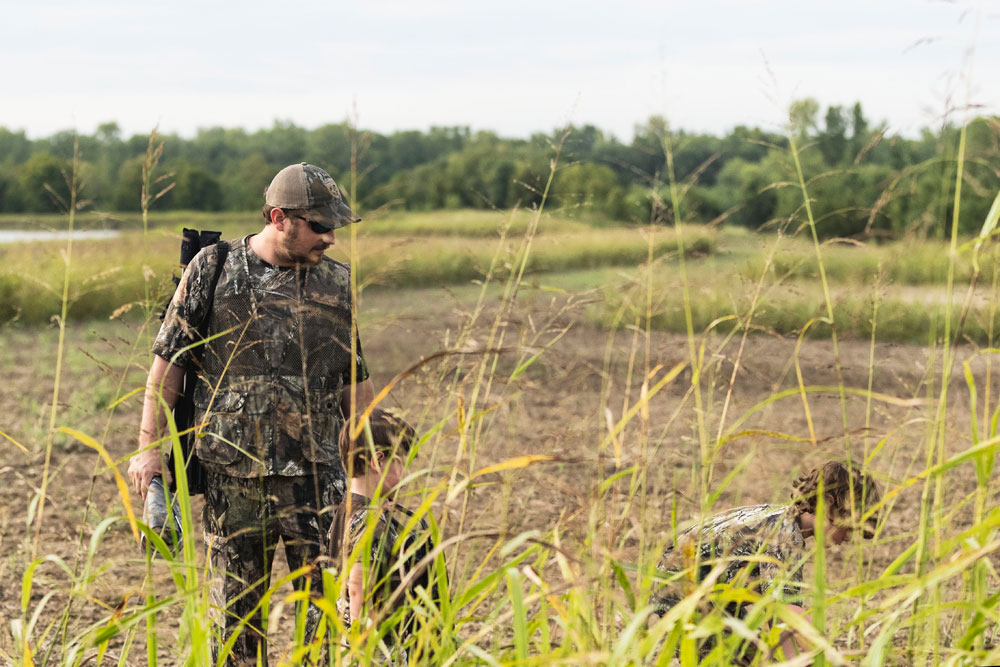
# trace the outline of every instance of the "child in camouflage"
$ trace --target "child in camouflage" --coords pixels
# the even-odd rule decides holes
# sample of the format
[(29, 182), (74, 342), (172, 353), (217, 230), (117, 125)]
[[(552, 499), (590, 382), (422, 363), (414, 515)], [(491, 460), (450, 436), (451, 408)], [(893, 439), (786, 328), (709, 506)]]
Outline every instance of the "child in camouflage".
[[(675, 543), (666, 549), (657, 566), (659, 579), (667, 582), (651, 596), (654, 620), (665, 615), (699, 583), (717, 573), (716, 586), (748, 589), (760, 595), (774, 594), (798, 613), (805, 614), (801, 602), (802, 566), (808, 557), (804, 541), (816, 534), (817, 492), (822, 479), (826, 522), (824, 534), (826, 545), (837, 545), (850, 540), (854, 528), (861, 529), (866, 540), (873, 537), (878, 518), (873, 515), (861, 524), (852, 523), (852, 517), (860, 518), (881, 501), (881, 492), (874, 478), (849, 465), (831, 461), (801, 477), (793, 484), (792, 503), (788, 505), (760, 505), (735, 508), (700, 521), (678, 534)], [(750, 607), (750, 602), (729, 602), (720, 612), (725, 616), (745, 619)], [(788, 659), (805, 647), (790, 633), (782, 636), (781, 647)], [(734, 657), (740, 662), (753, 660), (754, 646), (745, 641)], [(699, 653), (705, 658), (715, 646), (714, 636), (700, 642)]]
[(413, 427), (381, 408), (375, 408), (369, 418), (370, 442), (364, 430), (353, 440), (346, 424), (342, 430), (339, 441), (342, 461), (351, 476), (348, 497), (336, 510), (330, 533), (331, 555), (335, 562), (354, 561), (350, 568), (345, 593), (336, 604), (346, 626), (359, 619), (390, 619), (381, 629), (379, 653), (395, 662), (407, 663), (406, 654), (399, 647), (414, 629), (416, 620), (407, 599), (420, 587), (424, 588), (432, 600), (436, 600), (437, 586), (433, 565), (428, 558), (434, 547), (426, 518), (412, 521), (414, 513), (394, 501), (404, 476), (404, 465), (417, 439)]

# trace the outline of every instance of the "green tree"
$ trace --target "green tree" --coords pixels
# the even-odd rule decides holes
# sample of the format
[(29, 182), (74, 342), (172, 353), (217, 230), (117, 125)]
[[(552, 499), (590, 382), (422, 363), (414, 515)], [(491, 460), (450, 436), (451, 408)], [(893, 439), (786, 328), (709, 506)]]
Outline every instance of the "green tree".
[(809, 185), (810, 197), (813, 201), (813, 211), (819, 235), (824, 238), (839, 237), (858, 237), (868, 232), (891, 229), (891, 225), (885, 216), (885, 212), (875, 207), (891, 178), (892, 170), (884, 165), (865, 164), (842, 170), (811, 181)]
[(5, 165), (0, 165), (0, 212), (18, 212), (23, 210), (22, 193), (21, 195), (20, 184), (12, 167)]
[(848, 146), (848, 153), (847, 158), (852, 161), (857, 161), (867, 146), (869, 141), (872, 137), (868, 121), (865, 117), (860, 102), (856, 102), (852, 108), (851, 117), (851, 137)]
[(266, 130), (260, 130), (251, 137), (251, 145), (253, 152), (261, 152), (270, 164), (288, 165), (303, 161), (309, 145), (309, 132), (289, 121), (275, 121), (272, 127)]
[[(141, 205), (142, 177), (142, 171), (143, 157), (134, 157), (124, 162), (119, 168), (111, 196), (114, 209), (118, 211), (138, 211)], [(161, 208), (163, 204), (154, 204), (157, 208)]]
[(230, 210), (253, 210), (262, 206), (264, 199), (264, 191), (279, 168), (269, 164), (261, 153), (255, 153), (238, 162), (228, 166), (220, 178), (220, 184), (224, 198), (224, 207)]
[(613, 191), (618, 185), (616, 174), (608, 167), (591, 163), (576, 163), (563, 166), (556, 173), (550, 192), (550, 205), (557, 207), (569, 207), (603, 211)]
[(728, 223), (756, 229), (774, 217), (778, 201), (777, 192), (771, 187), (774, 183), (764, 164), (749, 162), (739, 158), (727, 161), (720, 173), (714, 191), (720, 212), (729, 212)]
[(23, 205), (28, 212), (59, 212), (69, 201), (69, 190), (66, 178), (68, 165), (66, 161), (47, 153), (36, 153), (30, 157), (20, 170), (20, 185)]
[(121, 138), (120, 128), (116, 122), (105, 122), (98, 126), (94, 136), (97, 146), (96, 154), (88, 157), (95, 162), (90, 174), (88, 188), (88, 196), (102, 207), (109, 207), (113, 204), (116, 176), (118, 170), (125, 159), (125, 145)]
[(647, 122), (636, 126), (633, 140), (630, 146), (632, 150), (629, 159), (635, 175), (642, 179), (648, 184), (663, 180), (666, 163), (666, 156), (664, 148), (664, 139), (668, 132), (668, 123), (662, 116), (654, 116), (649, 118)]
[(174, 165), (175, 179), (175, 186), (173, 190), (168, 196), (172, 196), (171, 200), (166, 204), (169, 208), (188, 210), (217, 211), (223, 208), (223, 198), (221, 188), (218, 182), (209, 171), (199, 166), (183, 162)]
[(825, 118), (825, 129), (817, 136), (817, 144), (826, 164), (832, 167), (842, 164), (848, 147), (847, 136), (847, 123), (841, 107), (837, 106), (829, 106)]
[(710, 186), (715, 183), (717, 176), (723, 165), (722, 156), (722, 146), (720, 140), (710, 135), (678, 133), (673, 141), (674, 161), (674, 173), (678, 182), (687, 182), (704, 186)]
[(0, 127), (0, 163), (9, 164), (20, 164), (28, 160), (33, 151), (32, 142), (28, 139), (23, 131), (13, 132), (5, 128)]

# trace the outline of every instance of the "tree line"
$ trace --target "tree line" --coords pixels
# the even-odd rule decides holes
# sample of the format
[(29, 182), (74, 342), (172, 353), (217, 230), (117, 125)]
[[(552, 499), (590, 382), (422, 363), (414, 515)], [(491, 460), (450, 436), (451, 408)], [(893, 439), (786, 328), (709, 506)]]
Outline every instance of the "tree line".
[[(541, 203), (598, 220), (668, 224), (678, 215), (683, 221), (742, 225), (750, 228), (800, 223), (805, 215), (795, 158), (797, 154), (819, 232), (825, 237), (898, 236), (909, 231), (943, 236), (952, 218), (960, 144), (964, 149), (960, 221), (963, 231), (974, 231), (983, 221), (1000, 186), (1000, 117), (978, 117), (963, 128), (950, 123), (912, 139), (889, 133), (885, 124), (871, 124), (860, 107), (829, 106), (824, 113), (812, 98), (793, 103), (785, 134), (740, 125), (722, 137), (671, 130), (663, 118), (653, 117), (637, 126), (629, 144), (590, 125), (563, 128), (522, 139), (457, 126), (385, 134), (357, 130), (345, 122), (308, 129), (284, 122), (254, 132), (218, 127), (199, 130), (194, 137), (158, 136), (164, 148), (157, 169), (173, 187), (152, 206), (160, 210), (251, 210), (260, 207), (264, 187), (279, 167), (302, 160), (322, 166), (355, 197), (362, 211), (391, 206), (415, 210), (530, 207)], [(77, 141), (82, 160), (79, 171), (90, 207), (106, 211), (138, 211), (144, 162), (150, 139), (146, 134), (124, 138), (117, 124), (109, 121), (88, 136), (66, 131), (41, 139), (29, 139), (24, 132), (0, 128), (0, 212), (55, 212), (66, 189), (64, 179)]]

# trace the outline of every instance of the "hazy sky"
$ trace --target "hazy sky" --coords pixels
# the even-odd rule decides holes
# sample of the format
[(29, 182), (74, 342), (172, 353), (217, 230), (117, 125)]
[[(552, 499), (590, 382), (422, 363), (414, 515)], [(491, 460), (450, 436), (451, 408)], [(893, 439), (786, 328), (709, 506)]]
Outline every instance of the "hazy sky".
[(948, 105), (980, 104), (986, 113), (1000, 113), (1000, 0), (974, 2), (927, 0), (705, 0), (698, 2), (619, 0), (615, 2), (424, 0), (172, 2), (40, 0), (7, 4), (0, 25), (0, 125), (39, 137), (64, 128), (89, 133), (102, 121), (116, 120), (126, 134), (147, 132), (158, 123), (162, 131), (193, 135), (197, 128), (217, 125), (257, 129), (280, 119), (311, 127), (344, 120), (356, 107), (359, 126), (384, 131), (460, 124), (518, 137), (570, 123), (591, 123), (628, 141), (634, 125), (654, 114), (666, 115), (674, 128), (721, 133), (738, 124), (780, 128), (789, 100), (812, 95), (824, 105), (862, 102), (869, 118), (907, 134), (938, 123)]

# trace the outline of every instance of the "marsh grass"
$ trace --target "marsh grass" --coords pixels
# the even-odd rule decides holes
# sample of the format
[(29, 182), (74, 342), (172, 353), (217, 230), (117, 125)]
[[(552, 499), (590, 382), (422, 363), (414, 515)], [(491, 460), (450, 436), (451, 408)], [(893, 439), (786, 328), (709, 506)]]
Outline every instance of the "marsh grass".
[[(362, 233), (367, 236), (398, 236), (402, 232), (409, 236), (422, 236), (496, 237), (503, 227), (508, 227), (511, 235), (520, 236), (526, 231), (532, 218), (532, 211), (497, 212), (471, 209), (424, 212), (402, 212), (389, 210), (366, 213)], [(262, 224), (261, 214), (256, 211), (241, 212), (157, 211), (150, 209), (146, 213), (85, 211), (78, 213), (77, 229), (105, 229), (126, 231), (146, 228), (145, 231), (179, 231), (184, 227), (220, 229), (234, 235)], [(0, 213), (0, 229), (55, 231), (65, 231), (65, 217), (59, 214)], [(621, 226), (615, 222), (599, 218), (583, 220), (559, 214), (546, 214), (545, 233), (576, 231), (580, 232), (595, 228)], [(156, 201), (151, 200), (146, 203), (151, 207)]]
[[(155, 229), (147, 234), (131, 232), (112, 240), (74, 242), (75, 260), (69, 269), (51, 243), (18, 243), (0, 247), (0, 323), (46, 324), (62, 301), (63, 276), (69, 271), (68, 313), (77, 320), (99, 319), (122, 315), (132, 308), (158, 310), (174, 288), (171, 280), (179, 253), (179, 234), (165, 229)], [(473, 225), (489, 220), (492, 237), (443, 235), (420, 238), (407, 235), (405, 225), (393, 235), (368, 235), (366, 230), (352, 228), (350, 235), (344, 234), (332, 255), (345, 262), (356, 256), (356, 274), (362, 285), (391, 288), (444, 284), (455, 285), (483, 280), (494, 261), (498, 242), (524, 237), (503, 231), (503, 215), (473, 216)], [(546, 235), (540, 235), (524, 267), (525, 274), (568, 271), (613, 266), (634, 266), (646, 260), (647, 243), (632, 230), (623, 228), (597, 229), (581, 233), (574, 225), (564, 232), (556, 222), (556, 230)], [(713, 253), (716, 233), (691, 226), (682, 232), (690, 237), (685, 245), (694, 256)], [(240, 229), (223, 229), (226, 238), (234, 238), (254, 231), (260, 226), (255, 221)], [(656, 257), (672, 254), (675, 246), (670, 234), (656, 247)], [(502, 264), (492, 268), (494, 281), (511, 268)], [(212, 228), (210, 220), (202, 220), (206, 228)]]
[[(716, 278), (701, 285), (689, 306), (694, 327), (704, 329), (716, 321), (737, 312), (746, 313), (753, 306), (752, 326), (760, 332), (788, 336), (803, 335), (811, 339), (827, 339), (831, 333), (830, 324), (819, 319), (827, 316), (822, 293), (813, 286), (797, 282), (773, 287), (751, 305), (752, 296), (745, 291), (747, 284), (742, 281), (732, 282)], [(841, 336), (853, 339), (868, 339), (876, 332), (879, 341), (924, 344), (934, 335), (944, 320), (947, 307), (943, 301), (944, 293), (933, 290), (915, 293), (908, 290), (887, 294), (877, 301), (872, 296), (845, 289), (836, 291), (832, 299), (832, 308)], [(649, 321), (654, 330), (684, 333), (686, 327), (682, 317), (685, 310), (681, 295), (669, 292), (670, 281), (657, 277), (656, 283), (660, 288), (653, 300)], [(985, 299), (977, 299), (965, 314), (961, 341), (989, 346), (997, 323), (997, 313)], [(594, 321), (605, 326), (623, 304), (633, 314), (645, 304), (637, 304), (629, 296), (640, 289), (632, 282), (623, 289), (606, 289), (606, 307), (593, 312)], [(742, 329), (741, 319), (733, 318), (716, 324), (714, 328), (722, 333)], [(952, 311), (949, 316), (954, 331), (963, 318), (963, 312)]]
[[(656, 218), (643, 230), (597, 230), (576, 241), (577, 227), (547, 232), (544, 208), (505, 216), (480, 238), (423, 242), (413, 259), (392, 263), (403, 251), (377, 234), (368, 240), (352, 227), (349, 248), (359, 297), (370, 285), (448, 275), (481, 281), (455, 325), (447, 328), (436, 353), (422, 356), (384, 384), (383, 402), (410, 391), (407, 415), (423, 435), (406, 468), (411, 491), (403, 501), (430, 523), (437, 550), (421, 566), (435, 571), (434, 590), (415, 590), (405, 600), (418, 622), (404, 645), (413, 664), (454, 665), (616, 664), (696, 664), (698, 639), (717, 639), (707, 664), (732, 664), (743, 638), (756, 644), (758, 665), (784, 658), (773, 651), (782, 623), (798, 631), (818, 664), (985, 664), (999, 662), (996, 554), (1000, 546), (994, 463), (1000, 445), (998, 395), (991, 369), (997, 317), (998, 279), (990, 267), (1000, 202), (971, 243), (909, 251), (837, 247), (781, 234), (752, 241), (765, 246), (749, 263), (745, 249), (720, 254), (715, 232), (693, 233), (677, 219), (672, 229)], [(178, 556), (137, 520), (119, 471), (130, 452), (109, 452), (109, 429), (99, 438), (60, 424), (58, 363), (48, 428), (38, 442), (18, 443), (26, 457), (45, 452), (42, 482), (29, 505), (24, 539), (38, 546), (54, 437), (58, 432), (94, 452), (95, 477), (113, 477), (117, 498), (94, 510), (101, 520), (81, 528), (78, 550), (67, 558), (24, 551), (12, 556), (18, 614), (1, 631), (0, 658), (17, 665), (211, 664), (212, 629), (206, 584), (209, 574), (195, 544), (191, 500), (183, 484), (177, 489), (185, 537)], [(662, 619), (649, 624), (649, 594), (663, 583), (654, 567), (660, 553), (690, 516), (710, 514), (735, 499), (774, 500), (785, 492), (760, 486), (791, 479), (794, 467), (825, 458), (853, 458), (880, 478), (886, 491), (874, 542), (855, 541), (842, 553), (819, 546), (804, 555), (811, 617), (800, 617), (773, 592), (714, 584), (721, 563)], [(519, 299), (533, 271), (599, 266), (597, 256), (640, 265), (630, 286), (609, 292), (599, 314), (606, 335), (599, 404), (583, 411), (582, 439), (569, 450), (540, 438), (518, 448), (519, 420), (562, 387), (544, 385), (570, 329), (566, 317), (594, 304), (567, 293), (530, 312)], [(272, 637), (272, 657), (282, 664), (308, 664), (328, 655), (333, 664), (376, 664), (377, 641), (399, 618), (398, 612), (379, 612), (370, 624), (343, 625), (335, 605), (350, 565), (365, 557), (357, 551), (326, 572), (323, 596), (312, 599), (325, 618), (315, 641), (304, 641), (302, 604), (311, 593), (288, 590), (295, 571), (273, 581), (262, 603), (286, 634)], [(126, 559), (127, 567), (146, 568), (141, 591), (86, 622), (71, 623), (71, 612), (108, 574), (100, 565), (116, 529), (121, 546), (143, 532), (160, 558)], [(777, 333), (795, 337), (794, 352), (782, 368), (790, 380), (747, 402), (740, 381), (756, 360), (747, 357), (750, 337)], [(920, 383), (885, 390), (878, 342), (898, 337), (926, 345), (930, 356)], [(121, 265), (152, 286), (170, 274), (156, 232), (148, 232), (147, 249)], [(82, 298), (70, 273), (91, 260), (77, 248), (65, 254), (57, 360), (63, 357), (65, 321)], [(943, 295), (915, 303), (887, 299), (890, 284), (905, 274), (943, 285)], [(520, 493), (531, 479), (581, 503), (554, 502), (526, 523)], [(681, 211), (690, 184), (673, 179), (671, 137), (662, 137), (672, 211)], [(681, 331), (684, 349), (667, 361), (652, 344), (659, 328)], [(843, 344), (851, 335), (870, 342), (862, 374), (846, 364)], [(147, 339), (158, 291), (152, 288), (139, 298), (144, 316), (135, 339)], [(725, 618), (711, 603), (739, 599), (752, 606), (743, 622)], [(832, 349), (821, 368), (805, 352), (810, 336)], [(808, 210), (810, 182), (799, 172), (797, 180), (805, 206), (802, 230), (816, 230)], [(768, 471), (777, 443), (792, 453), (787, 470)], [(121, 373), (113, 405), (119, 407), (135, 390)], [(126, 367), (144, 357), (146, 345), (130, 350)], [(980, 284), (988, 284), (986, 305), (974, 301)], [(179, 447), (174, 426), (161, 444)], [(983, 346), (969, 355), (960, 345), (973, 341)], [(413, 231), (435, 222), (413, 218)]]

